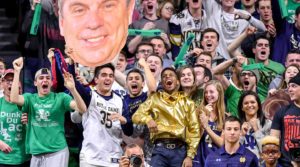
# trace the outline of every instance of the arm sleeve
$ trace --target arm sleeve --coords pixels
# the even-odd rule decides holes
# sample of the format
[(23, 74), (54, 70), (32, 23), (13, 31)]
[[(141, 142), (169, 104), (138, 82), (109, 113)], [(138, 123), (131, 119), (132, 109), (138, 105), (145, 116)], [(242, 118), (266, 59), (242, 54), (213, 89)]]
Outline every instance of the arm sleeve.
[(62, 92), (58, 94), (61, 94), (63, 97), (62, 101), (63, 99), (63, 106), (65, 111), (68, 112), (66, 111), (71, 111), (72, 109), (70, 106), (71, 100), (72, 102), (72, 97), (69, 95), (65, 93)]
[(151, 116), (151, 111), (153, 103), (153, 96), (155, 95), (153, 95), (149, 97), (145, 102), (141, 104), (135, 113), (132, 117), (132, 122), (136, 124), (142, 124), (146, 125), (149, 121), (153, 119)]
[(23, 94), (24, 99), (24, 103), (22, 107), (21, 108), (22, 112), (28, 113), (29, 111), (29, 102), (30, 100), (29, 99), (31, 95), (30, 93), (27, 93)]
[(285, 18), (282, 18), (280, 10), (279, 0), (271, 0), (272, 10), (272, 15), (274, 22), (277, 33), (277, 34), (281, 34), (285, 29), (285, 27), (286, 23)]
[(253, 156), (253, 158), (250, 164), (251, 167), (258, 167), (259, 165), (258, 164), (258, 160), (257, 156)]
[(272, 122), (271, 129), (280, 130), (282, 129), (283, 125), (283, 117), (284, 109), (286, 108), (284, 108), (279, 111), (275, 113), (274, 117)]
[(199, 144), (200, 138), (200, 127), (199, 122), (196, 111), (195, 110), (195, 105), (193, 101), (189, 106), (189, 111), (186, 111), (189, 113), (188, 118), (188, 132), (186, 140), (186, 142), (188, 146), (187, 152), (187, 156), (191, 157), (193, 159), (195, 155)]
[[(133, 134), (133, 127), (132, 118), (131, 120), (132, 115), (130, 114), (129, 110), (128, 110), (124, 107), (125, 105), (123, 104), (123, 107), (122, 116), (126, 118), (127, 122), (125, 123), (127, 124), (121, 125), (122, 130), (125, 135), (130, 136)], [(123, 103), (126, 103), (124, 101), (123, 99)]]
[(263, 32), (266, 31), (266, 28), (262, 21), (259, 20), (252, 16), (251, 17), (249, 21), (250, 24), (258, 29), (259, 32)]

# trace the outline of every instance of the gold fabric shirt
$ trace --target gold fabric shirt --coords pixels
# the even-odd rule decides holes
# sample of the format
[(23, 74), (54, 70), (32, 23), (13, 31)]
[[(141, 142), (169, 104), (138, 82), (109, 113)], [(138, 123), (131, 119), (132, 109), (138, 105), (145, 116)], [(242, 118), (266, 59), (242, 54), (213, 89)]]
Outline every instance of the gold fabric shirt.
[(187, 143), (187, 155), (193, 159), (196, 153), (197, 149), (200, 139), (200, 126), (197, 115), (195, 110), (195, 106), (194, 102), (190, 99), (182, 92), (176, 92), (171, 95), (165, 92), (157, 92), (149, 97), (145, 102), (140, 105), (138, 109), (135, 113), (132, 118), (133, 123), (138, 124), (146, 124), (152, 119), (157, 123), (158, 133), (150, 133), (150, 138), (153, 143), (156, 139), (169, 138), (173, 138), (180, 139)]

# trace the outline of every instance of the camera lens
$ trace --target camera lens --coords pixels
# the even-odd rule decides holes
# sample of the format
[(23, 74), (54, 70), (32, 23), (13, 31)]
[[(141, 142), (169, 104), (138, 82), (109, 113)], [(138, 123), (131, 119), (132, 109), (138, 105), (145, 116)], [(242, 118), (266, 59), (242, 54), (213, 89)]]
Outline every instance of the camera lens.
[(132, 167), (140, 167), (142, 163), (142, 159), (139, 157), (135, 155), (132, 155), (130, 158), (130, 164), (134, 166)]

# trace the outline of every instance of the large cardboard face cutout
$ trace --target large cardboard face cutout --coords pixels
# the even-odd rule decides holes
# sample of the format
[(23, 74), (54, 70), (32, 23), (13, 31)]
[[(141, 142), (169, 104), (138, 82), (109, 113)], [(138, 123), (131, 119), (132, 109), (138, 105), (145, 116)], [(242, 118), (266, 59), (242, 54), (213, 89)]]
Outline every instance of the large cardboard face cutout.
[(125, 44), (128, 31), (128, 26), (131, 22), (131, 19), (134, 6), (134, 0), (60, 0), (59, 5), (59, 22), (61, 35), (65, 37), (66, 47), (72, 50), (72, 54), (69, 55), (74, 61), (86, 66), (95, 67), (112, 61), (119, 53)]

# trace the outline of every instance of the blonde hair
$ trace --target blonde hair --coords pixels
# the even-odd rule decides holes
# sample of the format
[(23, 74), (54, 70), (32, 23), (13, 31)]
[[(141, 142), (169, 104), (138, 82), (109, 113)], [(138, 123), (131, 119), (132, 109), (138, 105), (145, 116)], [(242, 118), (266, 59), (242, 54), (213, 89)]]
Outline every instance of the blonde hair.
[(216, 80), (212, 80), (208, 82), (205, 85), (203, 93), (203, 99), (201, 105), (202, 111), (206, 112), (206, 113), (208, 116), (208, 112), (205, 108), (206, 105), (208, 104), (205, 98), (205, 91), (208, 86), (211, 85), (215, 86), (218, 93), (218, 97), (215, 108), (214, 106), (214, 109), (216, 109), (216, 111), (217, 117), (215, 122), (217, 123), (217, 128), (220, 132), (222, 130), (225, 118), (225, 107), (224, 96), (224, 92), (222, 84), (218, 81)]
[(265, 136), (261, 141), (261, 145), (263, 146), (269, 144), (273, 144), (279, 146), (280, 146), (279, 138), (278, 138), (274, 136)]

